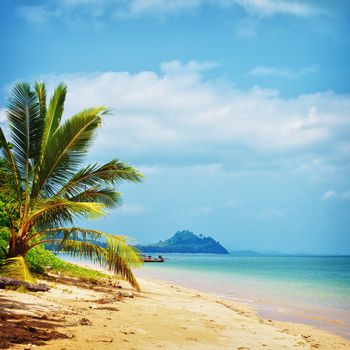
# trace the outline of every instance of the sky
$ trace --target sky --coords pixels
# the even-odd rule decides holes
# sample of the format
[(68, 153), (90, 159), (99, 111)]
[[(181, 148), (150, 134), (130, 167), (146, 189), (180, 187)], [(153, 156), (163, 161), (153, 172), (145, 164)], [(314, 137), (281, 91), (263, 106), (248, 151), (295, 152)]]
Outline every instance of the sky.
[(303, 252), (321, 254), (350, 254), (350, 20), (350, 2), (345, 0), (154, 0), (0, 0), (0, 43), (2, 50), (0, 57), (0, 125), (5, 126), (6, 99), (11, 86), (17, 81), (45, 81), (50, 93), (61, 80), (69, 86), (65, 112), (66, 118), (85, 107), (106, 105), (113, 111), (106, 117), (88, 157), (87, 161), (102, 163), (115, 158), (128, 162), (144, 173), (145, 179), (142, 184), (122, 184), (119, 189), (123, 194), (123, 206), (112, 210), (105, 219), (78, 223), (109, 232), (131, 236), (137, 243), (151, 243), (168, 238), (178, 230), (188, 229), (198, 234), (210, 235), (231, 250), (249, 249), (264, 251)]

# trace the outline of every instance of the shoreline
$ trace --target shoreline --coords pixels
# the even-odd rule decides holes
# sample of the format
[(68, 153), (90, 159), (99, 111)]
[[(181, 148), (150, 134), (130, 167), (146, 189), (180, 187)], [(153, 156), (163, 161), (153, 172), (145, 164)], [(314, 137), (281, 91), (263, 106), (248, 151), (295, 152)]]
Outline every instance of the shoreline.
[[(19, 350), (37, 348), (54, 350), (83, 349), (90, 350), (103, 349), (110, 350), (118, 348), (138, 350), (169, 349), (221, 350), (230, 348), (240, 350), (270, 349), (274, 350), (287, 349), (350, 349), (350, 341), (332, 333), (306, 325), (290, 322), (281, 322), (259, 317), (254, 310), (243, 303), (233, 302), (210, 293), (180, 286), (152, 278), (138, 277), (142, 289), (141, 293), (132, 292), (130, 287), (124, 282), (120, 282), (122, 288), (95, 285), (69, 278), (49, 282), (52, 288), (49, 292), (29, 293), (21, 293), (0, 289), (0, 341), (0, 348), (11, 350)], [(93, 267), (87, 264), (79, 264), (83, 266)]]
[(275, 292), (271, 293), (266, 293), (266, 289), (274, 287), (264, 285), (257, 289), (250, 289), (246, 286), (242, 287), (237, 280), (237, 285), (228, 285), (222, 286), (226, 281), (216, 280), (204, 281), (202, 277), (191, 280), (191, 275), (184, 274), (179, 277), (178, 272), (174, 275), (172, 270), (166, 276), (162, 270), (158, 276), (154, 271), (139, 271), (135, 271), (137, 276), (143, 278), (145, 277), (191, 289), (214, 295), (227, 301), (248, 307), (253, 310), (257, 316), (266, 319), (272, 319), (276, 321), (297, 323), (306, 325), (327, 331), (340, 336), (346, 339), (350, 340), (350, 322), (349, 313), (344, 309), (340, 309), (334, 306), (317, 305), (313, 302), (302, 300), (296, 296), (277, 295)]
[[(230, 297), (223, 293), (217, 292), (207, 288), (203, 285), (188, 283), (186, 279), (181, 281), (177, 279), (163, 279), (162, 273), (159, 277), (154, 275), (148, 276), (144, 271), (139, 275), (140, 269), (135, 270), (137, 279), (145, 279), (151, 281), (155, 281), (161, 284), (175, 285), (179, 288), (188, 289), (198, 293), (204, 293), (247, 309), (255, 314), (256, 317), (264, 319), (270, 319), (276, 322), (284, 322), (309, 326), (313, 328), (325, 331), (350, 341), (350, 333), (347, 327), (347, 323), (342, 322), (334, 318), (330, 312), (326, 315), (319, 312), (315, 306), (311, 307), (306, 305), (302, 305), (290, 307), (288, 302), (293, 303), (293, 300), (277, 300), (272, 297), (264, 300), (260, 297), (257, 301), (253, 296), (252, 298)], [(80, 266), (97, 270), (110, 275), (109, 271), (89, 261), (70, 261), (73, 263)], [(265, 309), (266, 305), (270, 308)]]
[[(133, 297), (110, 298), (120, 292), (131, 297), (131, 290), (124, 282), (121, 289), (109, 286), (97, 286), (75, 281), (69, 283), (55, 282), (51, 291), (43, 293), (30, 293), (24, 294), (12, 291), (0, 291), (0, 304), (8, 316), (0, 315), (1, 329), (6, 332), (0, 336), (3, 342), (6, 336), (21, 336), (19, 332), (30, 331), (29, 338), (18, 344), (2, 344), (4, 349), (15, 350), (36, 348), (53, 350), (72, 349), (80, 350), (113, 349), (120, 348), (134, 350), (172, 349), (221, 350), (229, 348), (243, 350), (268, 349), (276, 350), (285, 349), (350, 349), (350, 341), (328, 332), (304, 325), (262, 319), (247, 307), (219, 298), (214, 295), (148, 278), (138, 278), (142, 289), (141, 293), (133, 293)], [(16, 313), (16, 320), (11, 319), (10, 313)], [(19, 325), (24, 324), (24, 330)], [(15, 329), (8, 329), (14, 325)], [(49, 328), (44, 332), (45, 327)]]
[(210, 297), (222, 300), (223, 302), (235, 305), (235, 307), (244, 309), (245, 311), (249, 311), (254, 317), (260, 320), (270, 320), (277, 323), (296, 324), (294, 325), (309, 327), (320, 331), (324, 331), (336, 336), (338, 336), (350, 342), (350, 332), (344, 333), (345, 326), (339, 329), (341, 322), (333, 319), (330, 317), (326, 318), (321, 316), (307, 315), (305, 309), (302, 311), (306, 314), (302, 317), (297, 314), (301, 312), (301, 310), (290, 310), (283, 313), (279, 310), (277, 313), (278, 305), (273, 299), (272, 302), (274, 307), (267, 311), (257, 308), (257, 301), (250, 299), (229, 297), (224, 294), (217, 293), (203, 289), (195, 288), (176, 282), (175, 284), (163, 279), (145, 276), (137, 277), (137, 278), (159, 283), (184, 289), (191, 291), (204, 294)]

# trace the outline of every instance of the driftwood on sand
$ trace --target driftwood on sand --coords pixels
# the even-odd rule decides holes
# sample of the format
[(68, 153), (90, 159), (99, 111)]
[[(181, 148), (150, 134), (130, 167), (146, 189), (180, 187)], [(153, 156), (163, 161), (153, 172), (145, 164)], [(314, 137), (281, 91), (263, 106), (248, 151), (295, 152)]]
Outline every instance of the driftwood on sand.
[(27, 290), (34, 292), (43, 291), (47, 291), (51, 288), (46, 284), (39, 283), (35, 284), (26, 282), (16, 279), (2, 276), (0, 276), (0, 289), (3, 289), (9, 286), (14, 287), (24, 286)]

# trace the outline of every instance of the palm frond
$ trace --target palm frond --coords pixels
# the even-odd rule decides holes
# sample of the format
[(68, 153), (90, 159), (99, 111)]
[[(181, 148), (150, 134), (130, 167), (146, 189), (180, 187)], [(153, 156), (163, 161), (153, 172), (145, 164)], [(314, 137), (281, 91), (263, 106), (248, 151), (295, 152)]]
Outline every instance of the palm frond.
[(11, 133), (12, 142), (14, 143), (13, 151), (17, 165), (19, 171), (28, 184), (29, 174), (32, 169), (32, 160), (37, 158), (39, 154), (42, 137), (43, 127), (43, 121), (40, 117), (40, 105), (36, 93), (31, 91), (29, 83), (16, 83), (12, 91), (9, 98), (7, 111), (8, 123)]
[(88, 229), (77, 227), (52, 227), (39, 232), (32, 236), (39, 236), (43, 239), (56, 239), (58, 236), (63, 239), (77, 240), (81, 240), (85, 241), (90, 240), (99, 240), (107, 234), (98, 230)]
[(36, 197), (42, 189), (46, 196), (51, 196), (59, 190), (73, 175), (85, 154), (92, 141), (96, 128), (101, 124), (101, 116), (105, 111), (104, 107), (87, 109), (77, 114), (58, 127), (48, 140), (43, 157), (41, 166), (37, 174), (37, 178), (33, 184), (32, 194), (32, 198)]
[(35, 82), (34, 87), (35, 85), (35, 90), (38, 98), (39, 104), (40, 114), (40, 118), (43, 122), (46, 118), (46, 114), (47, 112), (46, 105), (46, 90), (45, 85), (42, 81), (41, 83)]
[[(40, 105), (40, 115), (43, 116), (44, 124), (44, 129), (39, 158), (36, 160), (35, 165), (34, 173), (33, 175), (34, 183), (37, 183), (38, 179), (37, 175), (40, 168), (42, 168), (42, 164), (43, 158), (45, 153), (48, 140), (58, 127), (63, 113), (67, 89), (65, 85), (62, 83), (55, 89), (54, 94), (50, 101), (48, 111), (46, 105), (46, 93), (45, 86), (42, 82), (41, 84), (35, 83), (35, 86), (39, 101)], [(33, 191), (34, 189), (33, 187), (31, 193), (31, 199), (37, 195), (37, 191)]]
[[(60, 240), (56, 239), (51, 240), (46, 240), (44, 241), (53, 244), (55, 250), (67, 252), (74, 256), (78, 256), (88, 258), (93, 261), (98, 263), (102, 266), (107, 267), (110, 271), (128, 281), (136, 290), (140, 291), (140, 287), (130, 267), (132, 263), (136, 263), (136, 254), (133, 248), (124, 244), (123, 245), (121, 240), (118, 245), (118, 251), (124, 251), (124, 255), (118, 255), (117, 250), (108, 245), (104, 248), (97, 244), (90, 242), (65, 239)], [(132, 253), (129, 257), (127, 252)]]
[(9, 146), (1, 127), (0, 128), (0, 150), (3, 155), (3, 158), (8, 169), (11, 170), (12, 175), (14, 180), (15, 188), (19, 199), (21, 196), (21, 179), (20, 174), (18, 169), (12, 152)]
[(60, 124), (64, 109), (64, 105), (66, 97), (67, 92), (67, 88), (64, 83), (60, 83), (56, 88), (54, 92), (53, 96), (50, 101), (46, 117), (45, 132), (43, 140), (44, 147), (48, 141), (49, 137), (56, 131)]
[(142, 260), (141, 260), (139, 251), (135, 248), (127, 244), (125, 237), (110, 235), (106, 235), (106, 239), (107, 247), (105, 251), (104, 260), (107, 265), (109, 270), (120, 276), (129, 282), (137, 291), (141, 290), (139, 285), (133, 273), (132, 272), (131, 267), (136, 267), (142, 265)]
[(73, 256), (78, 256), (90, 259), (91, 260), (100, 264), (102, 264), (103, 260), (103, 254), (104, 248), (97, 244), (90, 242), (86, 241), (82, 241), (67, 239), (53, 239), (51, 240), (45, 240), (45, 242), (53, 245), (53, 250), (56, 251), (68, 252)]
[(117, 255), (124, 260), (128, 262), (131, 267), (137, 267), (142, 266), (143, 262), (140, 257), (140, 251), (134, 247), (128, 244), (128, 238), (124, 236), (108, 234), (106, 232), (104, 235), (108, 249), (115, 255)]
[[(46, 103), (46, 98), (47, 98), (45, 85), (43, 82), (39, 83), (35, 81), (34, 85), (38, 100), (39, 104), (39, 112), (41, 123), (43, 123), (44, 127), (43, 131), (41, 132), (43, 133), (41, 142), (43, 142), (43, 138), (45, 130), (45, 123), (47, 110)], [(40, 168), (40, 160), (42, 153), (42, 147), (40, 147), (40, 149), (38, 153), (36, 158), (34, 159), (33, 166), (34, 166), (32, 178), (36, 178), (36, 174), (38, 169), (39, 166)]]
[(123, 181), (138, 182), (142, 182), (143, 175), (134, 168), (127, 164), (115, 159), (99, 167), (99, 164), (90, 165), (78, 171), (60, 190), (57, 194), (61, 195), (75, 196), (88, 187), (98, 186), (102, 184), (107, 184), (114, 185)]
[(1, 270), (2, 275), (8, 277), (17, 279), (26, 282), (30, 283), (34, 283), (36, 281), (35, 280), (31, 274), (28, 267), (24, 257), (22, 256), (16, 256), (18, 257), (6, 258), (2, 266), (2, 272)]
[(128, 281), (133, 288), (140, 292), (141, 290), (140, 286), (137, 281), (130, 267), (129, 262), (124, 260), (119, 256), (114, 254), (109, 250), (107, 249), (105, 252), (104, 259), (107, 263), (108, 269), (114, 273), (114, 274), (119, 275), (124, 279)]
[(102, 204), (108, 208), (112, 208), (121, 203), (121, 194), (112, 188), (102, 188), (97, 186), (88, 189), (82, 192), (75, 196), (67, 198), (71, 201), (93, 202)]
[(38, 201), (28, 217), (25, 226), (25, 232), (34, 223), (39, 230), (69, 223), (72, 224), (74, 218), (83, 218), (96, 219), (105, 216), (105, 207), (102, 203), (84, 202), (75, 202), (60, 198), (55, 197), (50, 199)]

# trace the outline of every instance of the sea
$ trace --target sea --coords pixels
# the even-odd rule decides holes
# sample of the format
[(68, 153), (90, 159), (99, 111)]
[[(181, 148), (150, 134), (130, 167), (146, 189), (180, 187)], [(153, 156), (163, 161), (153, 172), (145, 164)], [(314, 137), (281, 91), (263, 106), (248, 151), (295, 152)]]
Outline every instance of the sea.
[[(162, 254), (167, 260), (163, 263), (145, 263), (143, 267), (134, 270), (136, 276), (145, 277), (166, 281), (173, 284), (211, 293), (234, 302), (247, 305), (257, 313), (261, 318), (282, 321), (302, 323), (325, 329), (350, 339), (350, 256), (245, 256), (206, 254), (180, 254), (170, 253)], [(72, 261), (71, 257), (65, 258)]]

